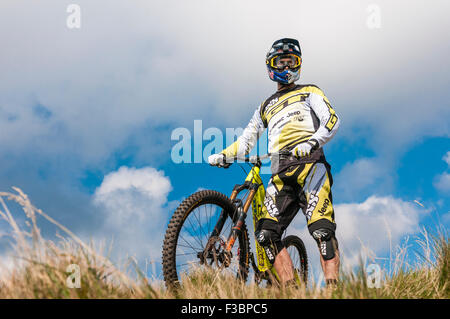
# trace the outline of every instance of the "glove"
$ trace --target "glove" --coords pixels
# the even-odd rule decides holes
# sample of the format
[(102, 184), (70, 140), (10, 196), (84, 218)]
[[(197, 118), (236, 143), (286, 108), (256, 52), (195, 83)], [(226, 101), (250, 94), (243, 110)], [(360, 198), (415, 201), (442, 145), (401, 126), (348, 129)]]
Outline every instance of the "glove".
[(297, 157), (309, 157), (313, 152), (319, 148), (319, 143), (315, 139), (311, 139), (306, 142), (303, 142), (295, 146), (291, 151), (292, 154)]
[(225, 164), (225, 154), (220, 153), (218, 154), (213, 154), (208, 157), (208, 163), (213, 166), (219, 166)]

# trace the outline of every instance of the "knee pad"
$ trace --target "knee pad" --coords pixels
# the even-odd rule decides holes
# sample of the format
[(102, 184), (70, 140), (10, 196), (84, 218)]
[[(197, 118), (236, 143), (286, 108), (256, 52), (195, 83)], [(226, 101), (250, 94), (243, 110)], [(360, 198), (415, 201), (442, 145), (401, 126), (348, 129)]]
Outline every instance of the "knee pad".
[(275, 260), (275, 258), (279, 251), (283, 248), (281, 240), (279, 235), (275, 232), (267, 229), (263, 229), (255, 232), (255, 236), (258, 243), (262, 246), (265, 251), (267, 256), (270, 263), (273, 264)]
[(320, 228), (312, 232), (312, 236), (316, 241), (318, 245), (321, 254), (324, 260), (329, 260), (335, 257), (335, 253), (338, 248), (338, 244), (333, 230), (328, 229), (324, 228)]

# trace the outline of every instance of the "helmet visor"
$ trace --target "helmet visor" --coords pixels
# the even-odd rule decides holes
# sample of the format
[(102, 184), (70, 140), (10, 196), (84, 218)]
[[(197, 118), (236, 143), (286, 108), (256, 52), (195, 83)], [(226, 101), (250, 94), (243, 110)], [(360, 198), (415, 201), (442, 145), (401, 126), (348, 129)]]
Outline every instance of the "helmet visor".
[(279, 55), (275, 55), (275, 56), (271, 58), (269, 62), (271, 67), (277, 69), (282, 70), (286, 68), (287, 67), (290, 69), (295, 69), (301, 66), (301, 59), (298, 55), (294, 54), (283, 54)]

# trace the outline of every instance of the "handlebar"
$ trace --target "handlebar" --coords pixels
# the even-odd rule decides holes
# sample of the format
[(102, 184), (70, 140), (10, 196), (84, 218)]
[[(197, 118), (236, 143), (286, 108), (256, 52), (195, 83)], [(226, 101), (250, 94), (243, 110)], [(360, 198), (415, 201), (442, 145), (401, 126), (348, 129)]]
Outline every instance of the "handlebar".
[(231, 166), (235, 161), (241, 161), (257, 165), (261, 165), (262, 160), (276, 156), (288, 156), (292, 154), (288, 151), (279, 151), (281, 152), (268, 153), (260, 156), (256, 155), (248, 157), (242, 157), (236, 156), (231, 158), (227, 158), (225, 159), (225, 163), (223, 164), (217, 165), (220, 167), (227, 168)]

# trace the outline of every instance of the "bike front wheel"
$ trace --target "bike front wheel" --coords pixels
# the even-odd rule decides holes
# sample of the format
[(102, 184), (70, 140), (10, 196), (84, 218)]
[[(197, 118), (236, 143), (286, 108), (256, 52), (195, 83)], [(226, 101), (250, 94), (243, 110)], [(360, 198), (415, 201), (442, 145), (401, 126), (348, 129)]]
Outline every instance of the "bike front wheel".
[(227, 239), (234, 225), (233, 221), (236, 208), (228, 197), (218, 192), (209, 190), (204, 190), (195, 193), (184, 200), (175, 211), (169, 223), (165, 236), (162, 255), (164, 279), (168, 288), (175, 288), (179, 287), (182, 274), (189, 276), (189, 272), (205, 266), (231, 273), (235, 277), (245, 281), (248, 275), (249, 261), (249, 245), (247, 229), (244, 225), (230, 253), (225, 250)]

